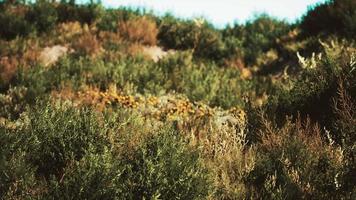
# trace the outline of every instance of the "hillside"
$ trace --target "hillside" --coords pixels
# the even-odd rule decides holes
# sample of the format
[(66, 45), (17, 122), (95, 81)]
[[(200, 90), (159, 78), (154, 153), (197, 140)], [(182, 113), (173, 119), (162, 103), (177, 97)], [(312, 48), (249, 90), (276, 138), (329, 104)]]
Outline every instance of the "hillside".
[(356, 199), (356, 17), (356, 0), (332, 0), (309, 9), (299, 22), (293, 24), (262, 14), (245, 23), (218, 29), (204, 19), (180, 19), (170, 15), (159, 17), (149, 12), (124, 8), (108, 9), (97, 3), (77, 4), (73, 1), (39, 1), (30, 4), (25, 1), (0, 1), (0, 199)]

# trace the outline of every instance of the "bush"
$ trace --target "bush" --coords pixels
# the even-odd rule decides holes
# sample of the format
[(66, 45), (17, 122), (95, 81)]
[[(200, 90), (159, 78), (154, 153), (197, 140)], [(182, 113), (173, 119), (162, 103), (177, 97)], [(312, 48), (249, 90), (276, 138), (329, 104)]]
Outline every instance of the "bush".
[(105, 126), (101, 125), (95, 113), (88, 109), (76, 109), (70, 106), (63, 104), (59, 104), (52, 106), (49, 104), (42, 105), (40, 104), (29, 111), (32, 114), (28, 116), (28, 125), (18, 131), (16, 134), (25, 135), (29, 138), (29, 143), (25, 150), (28, 155), (29, 162), (36, 167), (37, 173), (49, 179), (52, 175), (59, 179), (63, 177), (65, 168), (80, 160), (90, 151), (94, 153), (103, 151), (103, 148), (106, 144), (105, 133), (106, 135), (106, 130)]
[(110, 152), (105, 151), (100, 154), (94, 154), (90, 153), (84, 156), (80, 161), (76, 161), (70, 166), (65, 169), (66, 173), (59, 182), (56, 178), (49, 181), (49, 191), (43, 195), (45, 199), (116, 199), (123, 192), (121, 187), (115, 183), (125, 171), (120, 169)]
[(153, 199), (157, 198), (168, 199), (203, 199), (208, 194), (209, 190), (207, 172), (202, 165), (197, 151), (191, 150), (187, 147), (177, 133), (171, 130), (167, 130), (161, 132), (156, 135), (149, 138), (131, 155), (124, 155), (120, 163), (124, 170), (117, 184), (122, 187), (122, 198), (128, 199), (135, 198), (149, 198)]
[(345, 89), (344, 85), (349, 84), (347, 83), (340, 82), (338, 89), (338, 96), (335, 100), (334, 110), (336, 117), (333, 126), (335, 133), (337, 139), (341, 140), (340, 145), (343, 150), (343, 165), (340, 173), (338, 177), (338, 181), (340, 186), (340, 190), (348, 192), (346, 194), (350, 196), (355, 196), (356, 194), (355, 188), (352, 183), (356, 181), (356, 173), (355, 175), (356, 167), (356, 163), (355, 159), (356, 153), (356, 148), (355, 144), (356, 138), (354, 133), (356, 132), (356, 112), (354, 108), (356, 107), (356, 103), (355, 96), (352, 97)]
[(282, 128), (278, 129), (274, 128), (274, 124), (270, 122), (265, 122), (265, 127), (261, 129), (262, 141), (258, 146), (256, 163), (254, 168), (246, 179), (246, 184), (250, 187), (249, 198), (286, 199), (287, 198), (313, 199), (317, 199), (329, 197), (336, 198), (345, 195), (345, 197), (349, 195), (349, 191), (340, 191), (338, 183), (335, 179), (341, 171), (340, 168), (343, 163), (340, 163), (341, 153), (339, 149), (324, 142), (322, 138), (322, 132), (317, 124), (313, 124), (308, 120), (302, 123), (299, 118), (295, 123), (287, 122)]
[(256, 16), (253, 20), (248, 21), (246, 24), (242, 25), (237, 24), (233, 27), (227, 27), (223, 32), (225, 38), (229, 38), (234, 37), (238, 40), (242, 41), (242, 51), (241, 53), (244, 57), (244, 62), (250, 66), (256, 64), (257, 59), (264, 53), (271, 49), (276, 48), (277, 44), (275, 39), (287, 34), (291, 27), (288, 23), (273, 18), (265, 14), (261, 14)]
[(198, 33), (198, 29), (194, 24), (192, 21), (181, 21), (181, 22), (174, 19), (173, 17), (167, 16), (167, 17), (163, 19), (161, 23), (158, 25), (160, 26), (159, 31), (158, 38), (160, 42), (161, 45), (168, 49), (170, 49), (185, 50), (194, 48), (196, 42), (196, 38), (195, 37)]
[(49, 71), (45, 69), (40, 66), (36, 66), (31, 69), (19, 68), (14, 77), (10, 83), (14, 86), (21, 87), (25, 87), (27, 91), (24, 100), (29, 103), (33, 104), (36, 100), (38, 98), (44, 97), (44, 95), (48, 93), (51, 89), (57, 85), (59, 76), (52, 71)]
[[(350, 73), (354, 67), (352, 62), (354, 50), (346, 48), (342, 43), (333, 43), (333, 45), (324, 44), (324, 52), (318, 59), (315, 55), (308, 59), (300, 58), (300, 64), (302, 69), (303, 69), (297, 78), (288, 80), (291, 82), (286, 88), (278, 90), (276, 95), (272, 96), (268, 106), (269, 112), (277, 118), (277, 121), (283, 121), (283, 116), (288, 115), (297, 116), (298, 111), (303, 116), (309, 116), (314, 120), (318, 121), (321, 125), (330, 128), (334, 117), (332, 105), (333, 103), (333, 99), (337, 97), (337, 93), (338, 83), (341, 77), (348, 77), (344, 80), (351, 83), (355, 78), (355, 73)], [(352, 84), (348, 84), (347, 91), (354, 91)]]
[(28, 22), (29, 23), (33, 24), (39, 32), (46, 32), (53, 29), (57, 21), (57, 13), (54, 4), (47, 1), (38, 1), (33, 5), (31, 6), (25, 17), (25, 18)]
[(75, 42), (74, 41), (73, 47), (76, 51), (76, 53), (80, 56), (87, 56), (94, 57), (101, 53), (102, 51), (101, 43), (100, 42), (96, 35), (93, 34), (89, 32), (82, 34)]
[(127, 21), (120, 21), (118, 24), (118, 30), (117, 32), (124, 38), (132, 42), (142, 43), (141, 44), (154, 46), (157, 42), (157, 38), (158, 30), (154, 21), (146, 17), (141, 17), (137, 18), (131, 19)]
[(352, 0), (330, 0), (310, 8), (307, 13), (303, 18), (300, 26), (305, 36), (315, 36), (320, 35), (325, 36), (329, 34), (336, 34), (340, 36), (348, 38), (353, 39), (356, 32), (355, 19), (356, 21), (356, 2)]
[(26, 162), (26, 156), (22, 150), (24, 142), (26, 138), (12, 132), (8, 130), (0, 123), (0, 143), (1, 147), (0, 152), (0, 199), (20, 199), (27, 198), (31, 194), (32, 197), (35, 197), (39, 194), (36, 194), (36, 187), (38, 187), (35, 178), (35, 168)]
[(0, 58), (0, 88), (4, 88), (12, 79), (16, 73), (18, 66), (18, 62), (16, 58), (14, 57), (4, 57)]
[(0, 127), (0, 144), (7, 148), (0, 150), (0, 192), (1, 197), (20, 197), (25, 194), (30, 198), (56, 199), (60, 198), (71, 199), (128, 199), (136, 198), (189, 199), (204, 199), (210, 191), (209, 180), (209, 173), (202, 163), (199, 151), (190, 148), (179, 134), (171, 129), (162, 127), (152, 127), (135, 114), (122, 111), (105, 113), (101, 115), (86, 108), (75, 108), (68, 104), (61, 104), (39, 103), (24, 114), (13, 128), (7, 127)]
[(168, 49), (186, 50), (193, 49), (194, 55), (195, 56), (208, 59), (217, 60), (221, 59), (224, 53), (225, 47), (221, 37), (221, 34), (211, 26), (205, 22), (199, 20), (193, 21), (183, 21), (177, 20), (169, 16), (167, 16), (160, 22), (158, 38), (161, 45)]
[(18, 36), (26, 36), (33, 32), (34, 28), (32, 24), (25, 20), (25, 16), (26, 12), (21, 11), (21, 7), (19, 14), (15, 9), (13, 10), (9, 8), (2, 8), (0, 12), (0, 28), (1, 26), (0, 33), (0, 37), (7, 40), (11, 40), (17, 37)]
[(118, 31), (118, 23), (120, 22), (124, 22), (138, 17), (141, 16), (139, 10), (135, 10), (123, 8), (119, 8), (119, 9), (112, 10), (108, 9), (106, 11), (100, 20), (98, 21), (97, 26), (99, 30), (103, 31), (107, 31), (114, 32)]
[(27, 102), (25, 98), (26, 98), (27, 88), (21, 86), (19, 87), (10, 87), (6, 93), (4, 94), (0, 94), (0, 107), (2, 107), (2, 109), (0, 112), (0, 118), (3, 117), (7, 119), (14, 120), (19, 118), (21, 113), (25, 111), (26, 105)]
[(90, 25), (97, 21), (100, 21), (100, 18), (104, 15), (104, 11), (102, 6), (100, 4), (92, 3), (79, 5), (68, 3), (61, 3), (55, 8), (57, 9), (58, 17), (58, 21), (61, 22), (69, 22), (78, 21), (82, 24), (86, 24)]

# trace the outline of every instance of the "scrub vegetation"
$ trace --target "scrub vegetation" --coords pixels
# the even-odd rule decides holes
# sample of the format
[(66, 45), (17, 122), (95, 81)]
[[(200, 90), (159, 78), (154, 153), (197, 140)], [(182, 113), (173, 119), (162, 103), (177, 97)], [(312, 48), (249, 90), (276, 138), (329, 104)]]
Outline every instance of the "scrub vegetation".
[(79, 4), (74, 1), (53, 1), (39, 0), (35, 2), (2, 0), (0, 7), (0, 199), (356, 199), (356, 0), (332, 0), (311, 7), (299, 21), (293, 24), (262, 14), (255, 17), (243, 24), (236, 24), (219, 30), (203, 19), (180, 19), (170, 15), (158, 16), (146, 11), (124, 8), (108, 9), (97, 3)]

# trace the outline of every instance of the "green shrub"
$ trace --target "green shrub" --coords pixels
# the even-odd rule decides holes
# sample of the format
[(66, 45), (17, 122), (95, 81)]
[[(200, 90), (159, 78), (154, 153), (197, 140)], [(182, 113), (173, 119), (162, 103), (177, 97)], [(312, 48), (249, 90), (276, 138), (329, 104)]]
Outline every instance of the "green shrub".
[(277, 46), (276, 39), (285, 34), (291, 29), (290, 25), (284, 21), (280, 21), (265, 14), (257, 15), (257, 16), (243, 25), (236, 25), (232, 27), (227, 27), (223, 32), (225, 38), (234, 37), (241, 41), (243, 49), (241, 53), (244, 57), (245, 64), (251, 65), (256, 64), (257, 59), (260, 55)]
[(352, 60), (354, 59), (354, 51), (345, 47), (343, 44), (337, 44), (329, 45), (324, 44), (324, 52), (321, 56), (321, 58), (314, 56), (308, 59), (301, 58), (301, 66), (302, 70), (296, 78), (288, 80), (291, 82), (287, 87), (276, 91), (276, 95), (272, 96), (268, 106), (269, 112), (276, 116), (278, 121), (283, 120), (282, 118), (286, 115), (291, 115), (295, 116), (299, 113), (303, 116), (310, 116), (313, 120), (317, 120), (321, 125), (330, 128), (334, 117), (333, 110), (333, 101), (337, 96), (338, 83), (342, 77), (345, 77), (345, 81), (350, 83), (346, 89), (348, 91), (354, 91), (353, 81), (355, 78), (355, 73), (350, 73), (354, 67)]
[(37, 1), (34, 5), (30, 6), (30, 10), (26, 13), (26, 21), (28, 21), (28, 23), (33, 24), (39, 32), (46, 32), (53, 29), (57, 21), (57, 13), (54, 4), (47, 1)]
[(118, 27), (118, 22), (124, 22), (129, 20), (130, 19), (137, 17), (141, 15), (139, 10), (135, 10), (123, 8), (119, 8), (119, 9), (110, 10), (110, 9), (105, 10), (105, 11), (103, 15), (100, 19), (97, 24), (98, 29), (102, 31), (107, 31), (116, 32)]
[(13, 79), (11, 83), (15, 86), (21, 87), (25, 87), (27, 91), (24, 100), (29, 103), (33, 104), (36, 100), (37, 98), (44, 97), (45, 94), (48, 94), (53, 87), (54, 85), (54, 81), (56, 81), (56, 79), (51, 79), (57, 76), (51, 71), (49, 71), (45, 69), (41, 66), (35, 66), (34, 68), (30, 69), (26, 69), (22, 68), (18, 69), (17, 73)]
[(170, 16), (167, 16), (161, 20), (159, 28), (158, 39), (161, 45), (168, 49), (186, 50), (193, 49), (194, 55), (198, 57), (203, 58), (215, 60), (219, 60), (223, 56), (225, 49), (224, 44), (222, 40), (221, 34), (210, 25), (205, 22), (184, 21), (178, 20)]
[(88, 151), (97, 152), (101, 152), (106, 142), (105, 136), (106, 132), (105, 126), (101, 124), (93, 111), (85, 108), (79, 109), (63, 104), (57, 104), (53, 106), (47, 103), (43, 105), (40, 104), (29, 111), (28, 125), (18, 132), (17, 134), (25, 135), (29, 138), (30, 142), (26, 150), (30, 164), (36, 166), (37, 173), (46, 177), (47, 179), (53, 175), (60, 179), (64, 174), (64, 169), (69, 166), (74, 162), (82, 159)]
[(0, 117), (3, 117), (7, 119), (14, 120), (19, 118), (21, 113), (25, 111), (27, 103), (26, 99), (27, 89), (27, 88), (26, 88), (22, 86), (18, 87), (13, 87), (9, 88), (7, 92), (4, 94), (0, 94), (0, 107), (2, 108), (0, 112)]
[(61, 22), (78, 21), (83, 24), (89, 24), (89, 25), (97, 21), (100, 21), (100, 18), (104, 15), (104, 11), (102, 6), (99, 4), (93, 3), (83, 4), (79, 5), (70, 3), (61, 3), (55, 8), (57, 9), (58, 17), (58, 21)]
[(4, 39), (9, 40), (16, 38), (18, 36), (26, 36), (30, 34), (34, 29), (33, 25), (26, 21), (25, 18), (24, 14), (22, 15), (16, 13), (11, 11), (11, 10), (4, 8), (2, 8), (0, 12), (0, 28), (1, 26), (0, 33), (0, 37)]
[(37, 185), (35, 178), (35, 168), (26, 162), (26, 157), (22, 150), (25, 139), (22, 136), (5, 129), (1, 124), (0, 126), (0, 143), (1, 147), (0, 152), (0, 199), (20, 199), (27, 198), (30, 194), (36, 197), (36, 192), (35, 192)]
[(46, 199), (116, 199), (123, 192), (121, 186), (115, 183), (120, 177), (124, 171), (120, 169), (110, 152), (104, 151), (100, 155), (90, 153), (84, 156), (80, 161), (76, 161), (70, 166), (65, 169), (66, 173), (60, 181), (53, 179), (49, 182), (48, 192), (42, 196)]
[[(219, 68), (213, 63), (209, 64), (197, 64), (192, 61), (192, 52), (178, 52), (163, 59), (156, 63), (135, 58), (130, 58), (112, 62), (105, 62), (101, 60), (94, 61), (86, 58), (77, 60), (70, 58), (64, 59), (55, 67), (51, 71), (47, 72), (47, 76), (56, 74), (51, 81), (52, 87), (57, 87), (61, 81), (57, 80), (61, 77), (62, 81), (69, 80), (75, 89), (83, 83), (96, 86), (103, 90), (107, 89), (110, 84), (116, 84), (119, 88), (123, 88), (127, 93), (132, 94), (138, 93), (145, 94), (160, 95), (175, 91), (184, 94), (193, 101), (203, 101), (213, 106), (219, 106), (227, 108), (242, 104), (241, 96), (243, 92), (253, 87), (249, 82), (241, 80), (239, 71), (233, 69)], [(91, 74), (90, 78), (86, 78), (84, 74)]]
[(137, 198), (149, 198), (153, 199), (157, 198), (168, 199), (203, 199), (209, 193), (208, 175), (201, 162), (198, 151), (191, 150), (185, 145), (183, 140), (179, 137), (177, 133), (171, 130), (165, 130), (149, 138), (131, 155), (125, 155), (121, 158), (120, 165), (123, 167), (124, 171), (118, 180), (117, 184), (123, 188), (121, 197), (126, 199)]
[[(99, 153), (96, 149), (98, 145), (89, 147), (88, 152), (79, 159), (76, 159), (64, 168), (63, 175), (58, 179), (53, 177), (48, 183), (48, 191), (43, 194), (44, 198), (85, 199), (152, 199), (156, 198), (169, 199), (204, 199), (210, 191), (208, 172), (204, 167), (200, 159), (199, 152), (189, 148), (180, 136), (175, 132), (169, 129), (164, 128), (157, 132), (153, 129), (149, 129), (139, 128), (140, 124), (134, 116), (127, 116), (119, 111), (118, 115), (111, 113), (112, 117), (106, 122), (108, 126), (110, 124), (119, 129), (111, 133), (112, 140), (110, 148), (106, 148)], [(67, 145), (73, 143), (66, 141)], [(72, 152), (68, 148), (66, 152)]]
[(319, 4), (314, 7), (309, 8), (308, 12), (303, 18), (300, 26), (302, 29), (305, 36), (315, 36), (320, 35), (324, 36), (330, 34), (336, 34), (340, 36), (348, 38), (353, 39), (356, 32), (356, 27), (355, 23), (356, 17), (356, 2), (352, 0), (330, 0), (323, 3)]

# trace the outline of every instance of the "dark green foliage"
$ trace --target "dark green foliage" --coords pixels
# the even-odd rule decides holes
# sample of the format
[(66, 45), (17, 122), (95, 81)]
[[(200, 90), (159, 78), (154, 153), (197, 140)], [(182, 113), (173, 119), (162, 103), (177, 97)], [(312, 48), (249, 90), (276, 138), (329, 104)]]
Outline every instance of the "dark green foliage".
[(117, 32), (118, 30), (118, 22), (121, 21), (128, 21), (128, 20), (138, 16), (141, 15), (142, 15), (139, 10), (134, 10), (122, 8), (118, 10), (113, 10), (107, 9), (103, 15), (100, 19), (97, 24), (98, 29), (104, 31), (108, 31)]
[(193, 22), (191, 21), (178, 21), (173, 18), (174, 17), (168, 16), (164, 18), (160, 24), (160, 31), (158, 35), (158, 38), (163, 46), (169, 49), (185, 50), (194, 48), (195, 44), (196, 37), (198, 34), (199, 28), (195, 26)]
[(102, 31), (110, 31), (114, 32), (117, 31), (119, 18), (118, 13), (117, 11), (109, 10), (107, 10), (99, 22), (98, 21), (97, 27)]
[(83, 24), (91, 24), (99, 20), (102, 16), (104, 11), (102, 6), (99, 4), (93, 3), (81, 5), (66, 3), (61, 3), (56, 7), (58, 15), (58, 20), (59, 22), (78, 21)]
[(14, 120), (19, 118), (21, 113), (23, 113), (25, 110), (27, 103), (26, 97), (27, 93), (27, 89), (25, 87), (21, 86), (19, 87), (12, 87), (8, 90), (6, 94), (0, 94), (0, 107), (2, 108), (0, 111), (0, 117), (5, 117), (5, 118)]
[(28, 22), (36, 27), (37, 31), (42, 32), (46, 32), (53, 29), (57, 21), (57, 13), (55, 8), (53, 4), (47, 1), (41, 0), (43, 1), (37, 1), (34, 5), (30, 7), (30, 10), (26, 13), (26, 17), (25, 17)]
[(66, 174), (62, 178), (60, 182), (56, 179), (52, 179), (49, 183), (49, 191), (44, 196), (45, 199), (106, 199), (116, 199), (123, 192), (121, 186), (115, 183), (116, 181), (120, 180), (120, 177), (123, 172), (117, 165), (118, 161), (114, 160), (109, 152), (104, 151), (100, 154), (92, 154), (90, 153), (84, 157), (80, 161), (76, 161), (70, 166), (66, 168)]
[(123, 188), (122, 198), (127, 199), (137, 198), (141, 199), (145, 199), (149, 198), (153, 199), (157, 198), (166, 199), (203, 199), (208, 194), (209, 188), (207, 180), (207, 172), (199, 161), (199, 155), (197, 151), (191, 150), (187, 147), (177, 133), (171, 130), (166, 130), (150, 138), (139, 147), (132, 156), (128, 155), (124, 155), (120, 163), (124, 167), (124, 171), (119, 179), (117, 184)]
[(353, 0), (330, 0), (318, 5), (314, 8), (310, 8), (307, 14), (303, 18), (301, 25), (303, 32), (306, 36), (312, 36), (334, 34), (353, 39), (356, 33), (356, 26), (355, 22), (356, 18), (356, 2)]
[(196, 23), (190, 20), (186, 21), (181, 20), (177, 20), (170, 16), (167, 16), (161, 20), (159, 28), (160, 30), (158, 36), (161, 45), (168, 49), (185, 50), (193, 49), (194, 55), (198, 57), (203, 58), (215, 60), (220, 60), (223, 56), (225, 48), (224, 44), (222, 40), (221, 34), (211, 26), (205, 22), (201, 24)]
[[(355, 45), (352, 41), (355, 31), (355, 3), (350, 0), (333, 0), (310, 9), (300, 24), (291, 24), (262, 14), (244, 24), (237, 24), (219, 31), (206, 21), (178, 19), (172, 16), (158, 17), (139, 9), (104, 9), (99, 3), (77, 4), (75, 0), (63, 0), (58, 3), (39, 1), (26, 4), (20, 1), (0, 1), (0, 128), (0, 199), (356, 199), (355, 99), (356, 93), (356, 70)], [(44, 47), (67, 46), (67, 54), (51, 65), (41, 66)], [(150, 44), (163, 56), (157, 61), (146, 52)], [(148, 30), (142, 27), (152, 27), (151, 37), (144, 39)], [(308, 58), (302, 58), (297, 52)], [(157, 24), (159, 33), (156, 37)]]
[(55, 84), (58, 79), (55, 77), (58, 77), (55, 71), (49, 71), (40, 66), (35, 66), (34, 68), (30, 69), (26, 69), (20, 68), (15, 76), (12, 81), (13, 85), (18, 86), (23, 86), (27, 88), (27, 91), (25, 95), (26, 95), (24, 100), (25, 100), (30, 103), (34, 103), (36, 99), (42, 96), (49, 91), (54, 88)]
[(34, 29), (33, 25), (28, 22), (25, 20), (25, 16), (14, 12), (7, 8), (0, 8), (0, 28), (1, 26), (0, 33), (0, 37), (4, 39), (9, 40), (16, 38), (18, 36), (26, 36), (31, 33)]
[[(104, 116), (99, 119), (97, 113), (86, 108), (80, 109), (64, 104), (51, 105), (38, 103), (36, 107), (28, 111), (29, 115), (23, 116), (19, 123), (22, 124), (17, 130), (1, 127), (0, 132), (0, 143), (3, 147), (0, 152), (0, 197), (23, 197), (26, 193), (30, 199), (39, 196), (46, 199), (132, 199), (141, 198), (186, 199), (204, 199), (210, 190), (208, 182), (208, 170), (201, 164), (199, 151), (190, 149), (176, 132), (166, 128), (149, 136), (141, 143), (133, 149), (126, 148), (128, 142), (134, 142), (136, 133), (129, 132), (134, 129), (124, 129), (120, 132), (116, 132), (120, 124), (126, 123), (124, 117), (132, 121), (132, 116), (118, 115), (111, 113), (112, 117)], [(112, 136), (118, 139), (109, 142), (108, 137), (109, 132), (116, 134)]]
[(26, 162), (26, 158), (22, 148), (25, 143), (27, 139), (23, 137), (19, 137), (11, 132), (0, 126), (0, 146), (1, 144), (0, 153), (0, 199), (15, 198), (26, 198), (30, 192), (34, 192), (36, 186), (35, 177), (35, 168), (34, 168)]
[(23, 134), (30, 139), (31, 143), (26, 149), (27, 153), (30, 153), (28, 159), (37, 169), (38, 174), (43, 175), (48, 178), (54, 175), (58, 178), (61, 178), (64, 174), (64, 169), (69, 166), (75, 161), (78, 161), (82, 159), (88, 151), (95, 153), (101, 152), (106, 142), (105, 137), (106, 131), (105, 127), (101, 125), (94, 113), (88, 109), (76, 109), (72, 107), (64, 105), (58, 105), (52, 106), (47, 104), (41, 105), (28, 112), (30, 112), (28, 125), (16, 134)]
[(355, 67), (350, 61), (352, 59), (352, 54), (343, 52), (346, 51), (342, 45), (340, 46), (326, 47), (325, 54), (322, 59), (318, 61), (316, 58), (311, 58), (315, 64), (315, 68), (308, 68), (303, 70), (292, 84), (291, 89), (282, 89), (278, 90), (269, 103), (270, 112), (280, 120), (286, 115), (291, 115), (295, 116), (299, 113), (304, 116), (309, 116), (314, 120), (318, 121), (322, 125), (331, 128), (331, 123), (334, 119), (333, 108), (333, 102), (337, 95), (337, 90), (340, 79), (349, 83), (345, 89), (348, 91), (354, 91), (355, 89), (354, 83), (355, 73), (351, 70)]
[[(227, 27), (223, 32), (225, 38), (229, 38), (230, 42), (234, 41), (234, 43), (241, 44), (243, 49), (240, 51), (243, 57), (246, 64), (251, 65), (255, 64), (258, 57), (263, 53), (277, 46), (276, 39), (287, 33), (292, 28), (288, 23), (272, 18), (265, 14), (257, 15), (253, 20), (249, 21), (244, 25), (239, 25), (237, 24), (233, 27)], [(235, 37), (237, 39), (231, 39)]]

